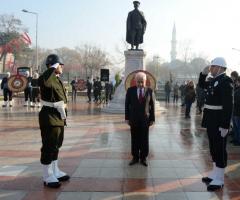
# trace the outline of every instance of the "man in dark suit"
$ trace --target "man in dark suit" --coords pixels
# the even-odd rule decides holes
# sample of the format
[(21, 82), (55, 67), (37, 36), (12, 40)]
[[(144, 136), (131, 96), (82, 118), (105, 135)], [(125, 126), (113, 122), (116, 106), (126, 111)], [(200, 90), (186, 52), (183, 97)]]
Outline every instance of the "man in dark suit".
[(139, 158), (141, 165), (148, 166), (146, 158), (147, 158), (149, 151), (149, 126), (153, 125), (155, 119), (154, 102), (155, 100), (153, 91), (145, 86), (146, 82), (146, 74), (142, 72), (138, 72), (135, 77), (136, 82), (136, 86), (128, 88), (126, 95), (125, 106), (125, 118), (126, 122), (130, 125), (131, 131), (131, 152), (133, 157), (129, 165), (133, 165), (139, 162)]
[(72, 87), (72, 101), (75, 102), (76, 102), (77, 94), (77, 83), (78, 81), (76, 76), (75, 79), (70, 82), (72, 83), (70, 83)]

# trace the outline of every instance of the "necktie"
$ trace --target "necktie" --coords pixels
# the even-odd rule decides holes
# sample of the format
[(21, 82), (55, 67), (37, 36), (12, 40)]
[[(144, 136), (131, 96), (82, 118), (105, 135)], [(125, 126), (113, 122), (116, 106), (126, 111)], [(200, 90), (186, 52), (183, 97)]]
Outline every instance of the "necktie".
[(139, 102), (142, 103), (143, 101), (143, 97), (142, 88), (140, 88), (139, 91)]

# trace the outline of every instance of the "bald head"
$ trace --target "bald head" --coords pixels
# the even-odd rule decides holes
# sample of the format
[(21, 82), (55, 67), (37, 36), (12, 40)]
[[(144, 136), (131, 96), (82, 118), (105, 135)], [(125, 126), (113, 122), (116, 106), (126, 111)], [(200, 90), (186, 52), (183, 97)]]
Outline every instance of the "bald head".
[(147, 78), (146, 74), (143, 72), (138, 72), (137, 74), (136, 72), (135, 79), (137, 88), (138, 87), (145, 87)]

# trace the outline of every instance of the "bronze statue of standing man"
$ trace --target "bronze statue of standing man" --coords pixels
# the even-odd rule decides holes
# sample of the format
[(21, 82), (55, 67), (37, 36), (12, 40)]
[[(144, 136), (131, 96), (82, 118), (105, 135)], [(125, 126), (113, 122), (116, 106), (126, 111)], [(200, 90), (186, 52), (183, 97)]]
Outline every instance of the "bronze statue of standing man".
[(139, 44), (143, 43), (143, 36), (145, 32), (147, 23), (145, 19), (144, 15), (142, 11), (138, 10), (140, 3), (139, 1), (133, 1), (134, 7), (135, 9), (132, 11), (128, 13), (127, 21), (127, 25), (126, 40), (130, 45), (131, 43), (131, 50), (134, 50), (134, 46), (136, 46), (136, 50), (138, 50)]

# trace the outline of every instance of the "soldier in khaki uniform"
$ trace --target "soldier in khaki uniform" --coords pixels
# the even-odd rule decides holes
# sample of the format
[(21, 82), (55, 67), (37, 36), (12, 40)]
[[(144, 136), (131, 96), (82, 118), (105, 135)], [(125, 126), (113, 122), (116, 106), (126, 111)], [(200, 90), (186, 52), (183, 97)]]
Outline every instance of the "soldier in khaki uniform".
[(43, 167), (43, 177), (44, 185), (53, 188), (57, 188), (61, 186), (60, 181), (67, 181), (70, 177), (66, 173), (61, 171), (58, 167), (58, 157), (59, 149), (62, 145), (64, 136), (64, 126), (66, 123), (66, 106), (67, 100), (66, 91), (61, 80), (60, 81), (59, 76), (62, 72), (63, 63), (58, 56), (54, 54), (51, 54), (47, 57), (46, 62), (47, 69), (39, 78), (39, 82), (41, 97), (41, 102), (43, 106), (39, 114), (39, 121), (42, 139), (41, 158), (40, 160)]

